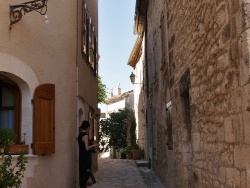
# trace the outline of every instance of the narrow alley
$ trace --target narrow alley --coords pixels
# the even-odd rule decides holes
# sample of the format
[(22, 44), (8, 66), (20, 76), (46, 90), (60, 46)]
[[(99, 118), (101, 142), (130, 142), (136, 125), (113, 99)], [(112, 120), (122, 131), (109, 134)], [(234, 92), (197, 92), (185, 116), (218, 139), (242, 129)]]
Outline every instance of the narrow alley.
[(91, 187), (96, 188), (127, 188), (125, 187), (134, 188), (163, 188), (159, 181), (152, 171), (147, 169), (147, 167), (138, 167), (137, 165), (140, 161), (121, 159), (100, 158), (99, 160), (98, 158), (98, 164), (99, 168), (98, 170), (94, 175), (96, 179), (97, 183), (91, 186)]

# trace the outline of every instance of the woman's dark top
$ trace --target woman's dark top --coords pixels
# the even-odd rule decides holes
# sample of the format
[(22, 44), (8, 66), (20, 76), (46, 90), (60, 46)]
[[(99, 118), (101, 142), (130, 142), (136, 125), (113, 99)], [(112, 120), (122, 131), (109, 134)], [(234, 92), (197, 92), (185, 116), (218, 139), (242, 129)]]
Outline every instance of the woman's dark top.
[(84, 137), (82, 136), (88, 135), (88, 134), (84, 132), (80, 132), (78, 136), (78, 140), (79, 152), (79, 164), (80, 168), (84, 168), (91, 169), (91, 152), (87, 151), (85, 147), (85, 144), (82, 138)]

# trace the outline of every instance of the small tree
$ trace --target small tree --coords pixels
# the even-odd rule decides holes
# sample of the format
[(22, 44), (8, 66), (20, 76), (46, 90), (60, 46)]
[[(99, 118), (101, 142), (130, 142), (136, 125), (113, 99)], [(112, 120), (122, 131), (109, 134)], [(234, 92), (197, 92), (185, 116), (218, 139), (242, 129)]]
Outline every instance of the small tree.
[(127, 130), (126, 126), (124, 122), (125, 119), (134, 111), (124, 108), (126, 109), (120, 109), (116, 112), (109, 113), (110, 117), (109, 118), (102, 120), (101, 119), (100, 126), (99, 134), (100, 138), (100, 145), (101, 151), (107, 151), (110, 147), (114, 147), (116, 149), (120, 149), (126, 147), (127, 143), (126, 141), (127, 135), (126, 136)]
[(136, 135), (136, 121), (134, 116), (131, 117), (133, 117), (131, 122), (130, 123), (130, 131), (129, 129), (130, 133), (130, 143), (134, 150), (137, 146)]
[(26, 169), (25, 165), (27, 162), (26, 157), (25, 159), (24, 154), (22, 154), (18, 156), (16, 164), (12, 164), (12, 159), (11, 155), (6, 155), (2, 154), (2, 156), (0, 159), (1, 163), (0, 168), (0, 188), (14, 188), (12, 187), (18, 188), (20, 187), (22, 182), (21, 180), (24, 176), (24, 172)]
[(98, 103), (102, 104), (100, 103), (105, 103), (105, 101), (107, 97), (106, 84), (105, 86), (102, 82), (102, 80), (100, 76), (98, 76)]

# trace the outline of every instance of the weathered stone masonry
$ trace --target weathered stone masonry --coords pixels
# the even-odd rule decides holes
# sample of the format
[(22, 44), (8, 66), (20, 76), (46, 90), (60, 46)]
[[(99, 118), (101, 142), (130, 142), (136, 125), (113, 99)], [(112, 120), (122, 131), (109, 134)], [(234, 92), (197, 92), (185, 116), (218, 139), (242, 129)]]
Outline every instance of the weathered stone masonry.
[[(146, 38), (148, 46), (146, 46), (149, 75), (149, 85), (152, 108), (151, 113), (151, 121), (153, 129), (153, 168), (167, 187), (179, 188), (190, 187), (204, 188), (211, 187), (234, 187), (243, 188), (250, 187), (250, 89), (249, 85), (250, 19), (250, 0), (149, 0), (147, 12), (147, 27)], [(172, 108), (172, 118), (173, 150), (169, 149), (167, 141), (169, 136), (165, 105), (168, 100), (171, 100)], [(162, 17), (164, 17), (166, 25), (165, 33), (161, 33)], [(162, 41), (165, 45), (165, 53), (162, 52)], [(164, 42), (162, 38), (162, 34), (166, 35)]]

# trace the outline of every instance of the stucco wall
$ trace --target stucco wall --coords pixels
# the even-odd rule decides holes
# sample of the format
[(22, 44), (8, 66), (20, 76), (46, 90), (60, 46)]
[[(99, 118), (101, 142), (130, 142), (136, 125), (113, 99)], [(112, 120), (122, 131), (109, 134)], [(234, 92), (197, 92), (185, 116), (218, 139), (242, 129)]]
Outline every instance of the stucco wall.
[[(78, 16), (77, 41), (77, 59), (78, 73), (79, 71), (77, 82), (78, 80), (78, 96), (85, 99), (91, 107), (95, 110), (96, 110), (97, 106), (97, 96), (98, 86), (97, 88), (98, 75), (99, 74), (95, 75), (91, 68), (89, 63), (86, 63), (86, 61), (82, 54), (82, 4), (83, 0), (78, 0)], [(97, 37), (98, 41), (99, 40), (98, 35), (98, 0), (86, 0), (85, 2), (87, 7), (88, 15), (91, 19), (92, 23), (94, 27), (94, 32)], [(97, 63), (97, 67), (98, 69), (98, 65)]]
[[(76, 186), (77, 157), (76, 152), (76, 140), (77, 118), (76, 68), (77, 26), (77, 2), (67, 1), (48, 1), (48, 8), (47, 12), (49, 23), (45, 25), (45, 18), (36, 12), (31, 12), (24, 15), (20, 21), (12, 26), (11, 31), (9, 28), (9, 5), (23, 3), (16, 0), (9, 1), (0, 1), (0, 52), (0, 71), (2, 71), (13, 74), (23, 80), (29, 89), (31, 99), (35, 88), (38, 84), (49, 83), (55, 84), (55, 150), (55, 154), (44, 156), (37, 156), (34, 168), (25, 181), (24, 188), (43, 188), (48, 187), (59, 188), (67, 188)], [(30, 124), (26, 126), (24, 120), (22, 123), (22, 130), (28, 128), (32, 134), (32, 120), (28, 120)], [(32, 117), (32, 109), (28, 106), (29, 111), (25, 110), (22, 112)], [(8, 62), (4, 57), (7, 53), (13, 63), (6, 65)], [(25, 75), (28, 70), (32, 70), (34, 77), (26, 78), (29, 72)], [(19, 67), (19, 62), (22, 62), (26, 65)], [(23, 73), (23, 67), (28, 67)]]
[[(152, 107), (150, 122), (153, 128), (153, 168), (167, 187), (249, 187), (249, 167), (248, 163), (249, 155), (249, 99), (249, 43), (248, 39), (249, 33), (249, 1), (245, 0), (195, 1), (156, 1), (150, 0), (147, 15), (148, 21), (147, 34), (146, 38), (148, 46), (146, 47), (150, 73), (149, 78), (150, 96)], [(167, 140), (164, 105), (166, 101), (166, 83), (165, 79), (169, 79), (170, 94), (173, 108), (173, 129), (174, 147), (173, 151), (167, 149), (166, 139)], [(167, 39), (166, 43), (167, 63), (162, 67), (162, 60), (160, 23), (162, 12), (167, 18)], [(187, 81), (188, 90), (183, 84), (186, 77), (188, 81), (188, 70), (190, 77), (189, 86)], [(183, 95), (183, 88), (186, 89), (188, 97)], [(167, 74), (163, 75), (164, 66), (166, 66)], [(170, 162), (175, 166), (170, 166)]]
[(107, 112), (108, 114), (118, 110), (118, 109), (122, 109), (125, 108), (125, 99), (123, 99), (119, 101), (111, 104), (107, 105)]

